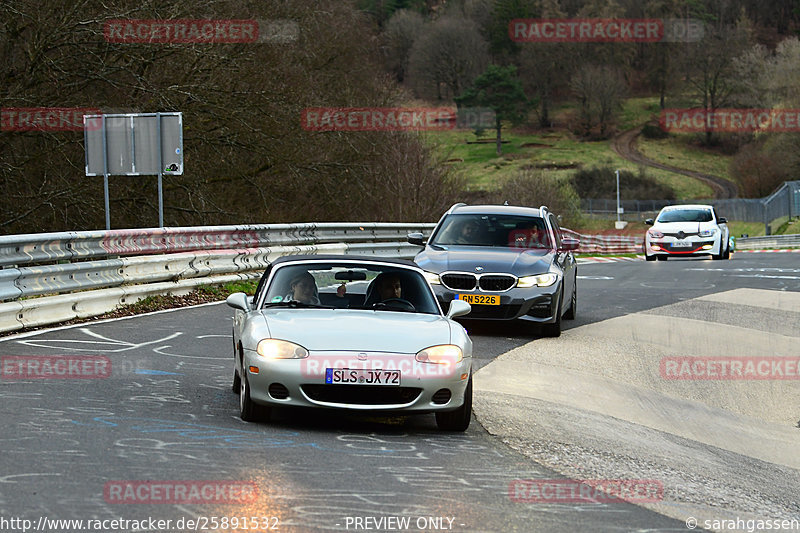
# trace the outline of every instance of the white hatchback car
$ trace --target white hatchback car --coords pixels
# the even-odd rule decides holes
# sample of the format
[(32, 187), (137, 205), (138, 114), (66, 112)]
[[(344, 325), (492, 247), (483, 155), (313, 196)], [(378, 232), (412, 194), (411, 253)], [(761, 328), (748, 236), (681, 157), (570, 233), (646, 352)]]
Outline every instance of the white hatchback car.
[(653, 227), (646, 232), (644, 247), (645, 258), (649, 261), (664, 260), (671, 256), (684, 257), (706, 255), (711, 255), (713, 259), (729, 259), (732, 249), (729, 241), (730, 237), (726, 218), (718, 216), (713, 206), (707, 205), (673, 205), (662, 208), (655, 220), (649, 219), (645, 222)]

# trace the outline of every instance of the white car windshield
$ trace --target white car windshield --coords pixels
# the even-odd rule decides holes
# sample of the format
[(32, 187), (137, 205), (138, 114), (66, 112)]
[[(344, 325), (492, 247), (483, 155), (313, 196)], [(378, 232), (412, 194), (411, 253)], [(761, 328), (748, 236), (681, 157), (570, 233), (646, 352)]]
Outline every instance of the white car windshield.
[(685, 222), (709, 222), (713, 220), (711, 209), (697, 208), (699, 209), (675, 209), (662, 212), (658, 217), (657, 222), (662, 223)]

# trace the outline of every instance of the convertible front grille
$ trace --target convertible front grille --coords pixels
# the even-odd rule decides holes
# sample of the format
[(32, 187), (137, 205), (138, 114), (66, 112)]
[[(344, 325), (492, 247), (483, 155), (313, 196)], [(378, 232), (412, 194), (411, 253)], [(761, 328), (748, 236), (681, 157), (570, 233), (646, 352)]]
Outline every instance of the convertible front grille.
[(318, 402), (363, 405), (394, 405), (411, 403), (420, 396), (422, 389), (413, 387), (375, 386), (365, 385), (306, 384), (301, 387), (304, 393), (311, 399)]

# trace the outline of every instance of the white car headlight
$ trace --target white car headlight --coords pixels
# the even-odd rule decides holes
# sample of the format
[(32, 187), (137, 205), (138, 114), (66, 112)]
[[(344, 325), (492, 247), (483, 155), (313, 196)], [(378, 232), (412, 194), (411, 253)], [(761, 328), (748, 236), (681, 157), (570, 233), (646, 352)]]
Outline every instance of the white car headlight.
[(463, 352), (457, 345), (438, 345), (426, 348), (418, 352), (415, 356), (416, 361), (427, 363), (442, 364), (456, 364), (463, 360)]
[(301, 346), (287, 341), (275, 339), (263, 339), (258, 343), (256, 351), (259, 355), (267, 359), (299, 359), (308, 357), (309, 353), (308, 350)]
[(547, 273), (539, 275), (520, 277), (517, 282), (517, 287), (522, 288), (526, 288), (535, 286), (546, 287), (553, 285), (558, 280), (558, 276), (553, 273)]
[(423, 271), (423, 273), (428, 282), (432, 285), (437, 285), (441, 284), (440, 277), (439, 279), (439, 274), (431, 272), (425, 271)]
[(702, 230), (698, 233), (700, 237), (709, 237), (713, 236), (716, 232), (716, 231), (715, 227), (711, 229)]
[(651, 238), (654, 238), (659, 239), (664, 237), (664, 234), (660, 231), (651, 229), (651, 230), (647, 231)]

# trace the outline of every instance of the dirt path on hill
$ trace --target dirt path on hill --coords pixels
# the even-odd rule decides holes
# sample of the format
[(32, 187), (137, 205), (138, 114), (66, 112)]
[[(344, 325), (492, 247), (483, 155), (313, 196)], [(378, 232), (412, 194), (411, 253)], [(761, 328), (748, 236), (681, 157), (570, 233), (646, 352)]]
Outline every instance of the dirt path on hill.
[(726, 179), (716, 176), (673, 166), (653, 160), (643, 155), (636, 146), (638, 137), (643, 127), (638, 127), (624, 132), (612, 140), (611, 145), (613, 150), (622, 157), (634, 163), (660, 169), (698, 179), (707, 184), (712, 188), (715, 199), (734, 198), (738, 196), (737, 185)]

